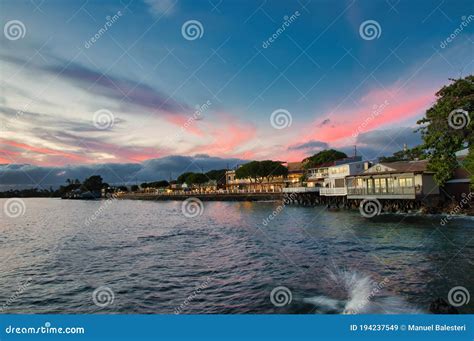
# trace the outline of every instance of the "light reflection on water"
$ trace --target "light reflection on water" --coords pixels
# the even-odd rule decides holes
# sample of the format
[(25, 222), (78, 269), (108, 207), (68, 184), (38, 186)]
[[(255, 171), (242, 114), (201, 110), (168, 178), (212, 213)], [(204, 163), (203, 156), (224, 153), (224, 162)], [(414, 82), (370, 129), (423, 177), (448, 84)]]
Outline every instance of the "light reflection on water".
[[(306, 207), (288, 206), (265, 226), (262, 222), (281, 204), (276, 202), (205, 202), (203, 215), (188, 219), (181, 213), (181, 202), (113, 201), (89, 227), (85, 223), (86, 219), (94, 215), (101, 201), (68, 201), (56, 199), (25, 199), (27, 211), (23, 217), (13, 219), (2, 217), (0, 239), (1, 276), (0, 283), (0, 308), (12, 297), (21, 285), (30, 279), (25, 290), (6, 306), (4, 313), (173, 313), (181, 306), (180, 313), (304, 313), (327, 312), (307, 303), (307, 298), (322, 297), (332, 300), (348, 300), (347, 288), (330, 280), (331, 271), (338, 269), (367, 276), (375, 283), (387, 283), (378, 295), (402, 300), (412, 307), (425, 312), (433, 300), (439, 297), (447, 298), (447, 294), (453, 286), (465, 286), (474, 296), (474, 221), (468, 218), (452, 220), (447, 226), (440, 226), (440, 217), (406, 216), (385, 216), (370, 220), (363, 218), (355, 211), (328, 212), (322, 207)], [(283, 285), (291, 290), (294, 299), (288, 306), (274, 307), (269, 298), (271, 289)], [(101, 285), (113, 289), (115, 302), (103, 309), (92, 303), (92, 292)], [(460, 308), (461, 313), (474, 313), (474, 301)], [(201, 286), (206, 285), (195, 295), (196, 289)]]

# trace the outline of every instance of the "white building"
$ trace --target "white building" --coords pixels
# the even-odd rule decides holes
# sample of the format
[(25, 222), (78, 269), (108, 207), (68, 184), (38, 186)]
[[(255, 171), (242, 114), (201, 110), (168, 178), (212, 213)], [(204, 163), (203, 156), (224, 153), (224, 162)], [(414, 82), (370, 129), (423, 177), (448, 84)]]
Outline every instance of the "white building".
[(346, 177), (360, 174), (369, 168), (369, 162), (360, 160), (360, 161), (351, 162), (335, 165), (327, 168), (327, 174), (320, 190), (320, 196), (343, 196), (347, 195)]

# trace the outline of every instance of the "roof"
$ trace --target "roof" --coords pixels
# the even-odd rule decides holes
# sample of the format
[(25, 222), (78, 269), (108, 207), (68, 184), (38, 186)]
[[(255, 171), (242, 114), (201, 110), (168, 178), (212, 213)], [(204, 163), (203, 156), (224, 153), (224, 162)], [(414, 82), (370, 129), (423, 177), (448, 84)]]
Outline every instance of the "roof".
[(421, 160), (419, 161), (402, 161), (387, 163), (384, 162), (380, 164), (386, 167), (393, 169), (398, 172), (427, 172), (428, 160)]
[(291, 172), (296, 172), (303, 171), (303, 162), (288, 162), (287, 165), (288, 171)]

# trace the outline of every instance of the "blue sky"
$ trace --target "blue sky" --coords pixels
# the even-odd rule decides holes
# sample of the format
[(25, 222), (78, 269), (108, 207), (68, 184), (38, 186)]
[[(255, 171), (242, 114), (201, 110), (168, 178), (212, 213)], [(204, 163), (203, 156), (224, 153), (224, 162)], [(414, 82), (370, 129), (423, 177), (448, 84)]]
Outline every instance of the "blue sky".
[[(416, 122), (435, 99), (434, 93), (449, 80), (473, 73), (474, 7), (471, 1), (361, 1), (218, 1), (127, 0), (117, 1), (46, 1), (2, 1), (0, 12), (4, 33), (1, 37), (0, 69), (2, 74), (0, 105), (0, 122), (3, 128), (0, 140), (0, 162), (9, 167), (21, 164), (58, 169), (79, 165), (132, 164), (179, 155), (189, 157), (192, 163), (195, 155), (221, 159), (224, 165), (229, 161), (267, 158), (296, 161), (321, 149), (331, 147), (349, 151), (355, 145), (368, 158), (391, 154), (405, 144), (419, 144), (419, 137), (412, 132)], [(197, 39), (186, 39), (182, 32), (183, 25), (190, 20), (199, 23)], [(6, 29), (15, 20), (22, 24), (20, 38), (8, 36)], [(376, 36), (362, 36), (361, 29), (368, 20), (375, 24)], [(104, 33), (99, 32), (108, 21), (110, 25)], [(100, 37), (92, 44), (89, 40), (96, 34)]]

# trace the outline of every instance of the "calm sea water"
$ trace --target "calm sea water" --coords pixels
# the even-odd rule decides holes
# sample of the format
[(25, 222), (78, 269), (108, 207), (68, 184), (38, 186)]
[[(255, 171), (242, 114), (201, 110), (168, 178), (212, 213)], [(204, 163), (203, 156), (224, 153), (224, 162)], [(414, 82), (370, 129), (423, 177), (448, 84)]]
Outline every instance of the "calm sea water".
[[(349, 300), (364, 312), (396, 312), (427, 311), (433, 299), (446, 298), (453, 287), (462, 286), (470, 292), (471, 301), (458, 309), (464, 313), (474, 313), (474, 219), (460, 217), (441, 227), (439, 216), (385, 216), (367, 220), (354, 211), (329, 212), (323, 207), (307, 207), (287, 206), (267, 224), (262, 223), (281, 204), (277, 202), (205, 202), (202, 215), (192, 218), (184, 216), (181, 209), (182, 202), (161, 202), (118, 200), (112, 202), (98, 201), (71, 201), (56, 199), (24, 199), (26, 210), (22, 217), (9, 218), (2, 212), (0, 230), (0, 310), (5, 313), (307, 313), (338, 313)], [(288, 288), (273, 297), (277, 304), (288, 303), (280, 307), (274, 305), (270, 298), (272, 290), (281, 286)], [(97, 287), (107, 291), (98, 297)], [(6, 200), (0, 199), (0, 205), (4, 207)]]

